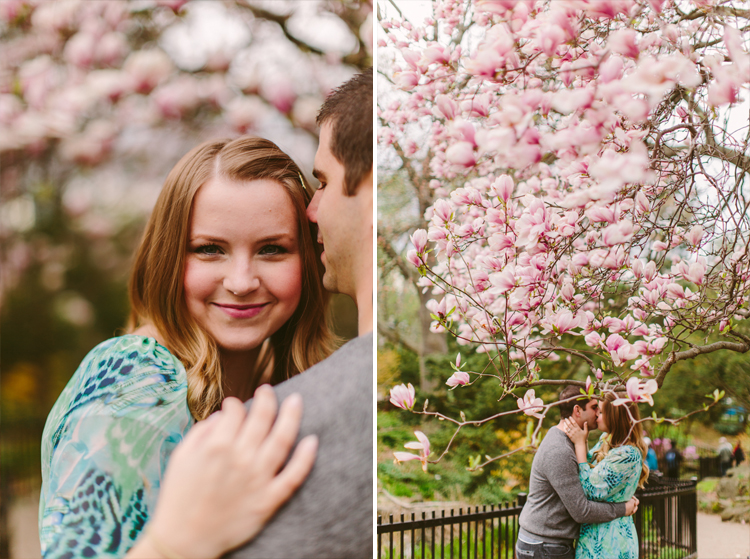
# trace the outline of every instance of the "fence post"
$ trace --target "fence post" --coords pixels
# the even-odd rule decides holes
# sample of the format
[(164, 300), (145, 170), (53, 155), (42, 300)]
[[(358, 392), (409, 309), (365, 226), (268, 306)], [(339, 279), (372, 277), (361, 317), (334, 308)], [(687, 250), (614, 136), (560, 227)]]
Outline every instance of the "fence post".
[(517, 497), (517, 501), (519, 506), (523, 507), (525, 504), (527, 500), (527, 494), (525, 493), (519, 493)]
[(691, 546), (690, 551), (697, 554), (697, 513), (698, 509), (697, 494), (697, 487), (698, 479), (692, 476), (691, 481), (693, 490), (689, 498), (690, 507), (689, 518), (690, 540)]

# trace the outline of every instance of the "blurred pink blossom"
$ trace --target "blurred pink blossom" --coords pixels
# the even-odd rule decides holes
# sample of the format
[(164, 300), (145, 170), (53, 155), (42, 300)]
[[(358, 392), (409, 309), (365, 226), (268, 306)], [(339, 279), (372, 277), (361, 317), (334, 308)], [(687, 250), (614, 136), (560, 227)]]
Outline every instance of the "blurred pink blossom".
[(517, 404), (520, 410), (524, 412), (524, 414), (536, 417), (541, 419), (544, 417), (542, 413), (543, 409), (543, 399), (535, 397), (535, 390), (529, 389), (522, 398), (517, 399)]

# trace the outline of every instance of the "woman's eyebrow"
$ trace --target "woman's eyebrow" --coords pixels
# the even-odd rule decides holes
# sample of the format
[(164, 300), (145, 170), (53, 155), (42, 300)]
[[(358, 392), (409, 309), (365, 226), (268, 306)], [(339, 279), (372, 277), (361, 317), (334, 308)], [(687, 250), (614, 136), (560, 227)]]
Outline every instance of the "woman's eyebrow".
[(190, 235), (189, 239), (190, 243), (199, 240), (203, 242), (218, 243), (224, 243), (225, 241), (224, 239), (198, 234)]
[(296, 236), (293, 232), (286, 233), (282, 233), (274, 234), (259, 238), (256, 242), (259, 243), (263, 243), (286, 240), (291, 241), (295, 240)]

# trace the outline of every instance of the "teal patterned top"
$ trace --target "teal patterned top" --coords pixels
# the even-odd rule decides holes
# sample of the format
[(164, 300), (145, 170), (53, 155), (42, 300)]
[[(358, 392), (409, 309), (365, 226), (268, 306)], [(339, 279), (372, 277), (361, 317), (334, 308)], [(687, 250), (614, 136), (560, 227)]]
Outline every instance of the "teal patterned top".
[(136, 541), (155, 506), (162, 478), (169, 456), (194, 423), (187, 404), (187, 379), (184, 367), (169, 351), (150, 337), (127, 335), (102, 342), (87, 355), (61, 394), (47, 419), (42, 442), (42, 485), (39, 520), (42, 555), (45, 559), (63, 559), (85, 557), (108, 558), (123, 557)]
[[(624, 502), (633, 497), (637, 488), (642, 468), (642, 456), (640, 451), (632, 445), (624, 445), (610, 450), (600, 462), (593, 466), (587, 463), (579, 464), (579, 476), (584, 492), (588, 499), (603, 502)], [(598, 524), (582, 524), (576, 551), (576, 559), (637, 559), (639, 555), (639, 547), (633, 517), (628, 516), (618, 518), (610, 522)], [(607, 434), (603, 434), (596, 446), (589, 453), (590, 462)]]

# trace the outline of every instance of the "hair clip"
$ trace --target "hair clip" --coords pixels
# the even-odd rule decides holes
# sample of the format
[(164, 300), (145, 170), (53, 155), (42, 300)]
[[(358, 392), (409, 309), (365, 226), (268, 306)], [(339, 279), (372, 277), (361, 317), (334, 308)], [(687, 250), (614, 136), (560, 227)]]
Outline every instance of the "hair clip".
[(300, 172), (298, 172), (298, 174), (301, 184), (304, 190), (305, 189), (306, 189), (305, 183), (303, 178)]

